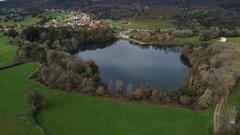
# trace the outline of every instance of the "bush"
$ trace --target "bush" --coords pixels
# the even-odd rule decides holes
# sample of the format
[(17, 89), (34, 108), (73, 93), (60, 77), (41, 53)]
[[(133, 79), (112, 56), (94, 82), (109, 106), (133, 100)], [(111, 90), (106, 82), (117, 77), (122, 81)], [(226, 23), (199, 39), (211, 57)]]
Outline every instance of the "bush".
[(152, 90), (148, 89), (145, 89), (139, 88), (129, 93), (128, 96), (130, 100), (137, 100), (146, 99), (150, 99), (150, 98), (152, 94)]
[(45, 106), (46, 102), (41, 94), (34, 90), (30, 90), (26, 92), (25, 97), (26, 100), (28, 104), (32, 105), (34, 108), (39, 109), (43, 108)]
[(203, 41), (208, 41), (212, 39), (213, 38), (213, 34), (212, 31), (206, 30), (204, 31), (202, 31), (200, 35), (200, 40)]
[(22, 34), (25, 35), (27, 40), (32, 41), (30, 42), (37, 41), (39, 39), (40, 33), (40, 29), (32, 26), (30, 27), (28, 27), (22, 31)]
[(160, 100), (160, 91), (156, 90), (153, 90), (152, 93), (151, 99), (158, 101)]
[(179, 100), (180, 104), (187, 106), (191, 105), (192, 103), (191, 98), (187, 96), (180, 96)]
[(107, 94), (108, 93), (106, 89), (103, 87), (101, 86), (97, 88), (96, 93), (97, 96), (103, 96)]
[(185, 38), (193, 36), (193, 31), (188, 29), (184, 29), (186, 30), (176, 30), (171, 33), (176, 37)]
[(19, 33), (14, 29), (11, 29), (5, 33), (6, 35), (14, 38), (17, 36), (18, 36)]
[(137, 33), (133, 35), (133, 38), (137, 40), (144, 41), (142, 42), (147, 42), (151, 40), (151, 33), (147, 31), (138, 31)]
[(123, 96), (124, 94), (124, 85), (122, 81), (118, 80), (117, 80), (115, 84), (115, 90), (117, 95), (119, 96)]

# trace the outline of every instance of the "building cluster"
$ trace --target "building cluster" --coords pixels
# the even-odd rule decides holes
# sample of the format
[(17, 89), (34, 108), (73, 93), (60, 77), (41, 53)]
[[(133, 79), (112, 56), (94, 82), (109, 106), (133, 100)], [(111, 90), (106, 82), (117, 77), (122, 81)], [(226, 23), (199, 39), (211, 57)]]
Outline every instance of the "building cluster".
[(70, 16), (62, 20), (59, 19), (55, 19), (51, 20), (44, 24), (44, 27), (56, 27), (54, 28), (61, 27), (86, 27), (99, 28), (103, 28), (108, 27), (107, 24), (106, 24), (101, 21), (93, 19), (87, 14), (80, 12), (75, 11), (71, 11), (70, 14)]

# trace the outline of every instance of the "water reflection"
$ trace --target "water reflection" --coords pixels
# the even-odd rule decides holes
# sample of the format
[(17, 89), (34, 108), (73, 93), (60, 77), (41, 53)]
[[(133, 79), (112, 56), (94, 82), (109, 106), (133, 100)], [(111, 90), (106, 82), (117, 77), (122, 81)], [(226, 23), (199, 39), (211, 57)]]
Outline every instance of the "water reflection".
[(144, 82), (149, 83), (164, 89), (176, 89), (180, 84), (184, 76), (187, 71), (187, 66), (181, 61), (180, 52), (180, 48), (171, 46), (161, 47), (154, 47), (150, 46), (150, 47), (137, 46), (132, 44), (127, 41), (123, 40), (118, 41), (104, 46), (96, 47), (95, 49), (89, 48), (91, 49), (83, 49), (76, 55), (86, 60), (91, 59), (95, 61), (99, 67), (102, 78), (105, 83), (109, 83), (109, 80), (115, 81), (118, 80), (122, 80), (126, 86), (130, 83), (135, 84), (140, 82)]

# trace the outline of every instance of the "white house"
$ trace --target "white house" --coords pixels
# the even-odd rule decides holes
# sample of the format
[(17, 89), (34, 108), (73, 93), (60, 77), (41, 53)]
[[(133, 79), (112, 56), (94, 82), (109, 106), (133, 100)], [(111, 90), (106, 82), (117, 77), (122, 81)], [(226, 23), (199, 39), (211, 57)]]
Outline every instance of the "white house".
[(227, 38), (223, 37), (220, 37), (220, 42), (227, 42)]

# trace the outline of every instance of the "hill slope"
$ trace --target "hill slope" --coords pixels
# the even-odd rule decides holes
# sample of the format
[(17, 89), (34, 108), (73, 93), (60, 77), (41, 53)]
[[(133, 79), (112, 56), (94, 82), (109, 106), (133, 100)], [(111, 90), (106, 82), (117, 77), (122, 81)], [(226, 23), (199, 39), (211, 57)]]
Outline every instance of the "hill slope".
[(213, 5), (226, 5), (229, 7), (236, 6), (236, 4), (240, 3), (238, 0), (8, 0), (5, 2), (1, 2), (0, 5), (2, 7), (39, 7), (39, 6), (43, 8), (69, 8), (80, 7), (84, 7), (95, 4), (109, 4), (128, 5), (132, 4), (149, 5), (176, 5), (185, 6), (202, 5), (206, 6)]

